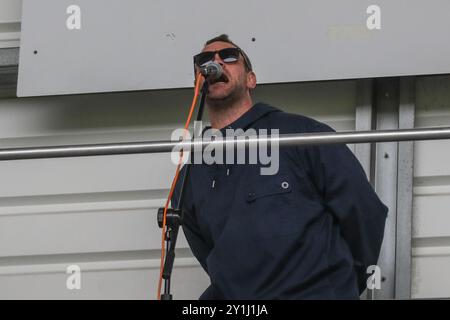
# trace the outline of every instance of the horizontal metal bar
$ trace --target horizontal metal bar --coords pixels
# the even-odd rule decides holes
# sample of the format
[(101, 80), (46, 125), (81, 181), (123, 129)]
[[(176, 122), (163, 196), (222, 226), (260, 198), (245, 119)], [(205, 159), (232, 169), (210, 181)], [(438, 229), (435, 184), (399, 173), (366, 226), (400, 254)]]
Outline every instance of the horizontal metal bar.
[(297, 134), (289, 134), (274, 136), (269, 135), (264, 137), (248, 136), (240, 136), (234, 138), (218, 139), (214, 141), (208, 140), (180, 141), (157, 141), (125, 143), (94, 144), (42, 147), (32, 147), (0, 149), (0, 160), (36, 159), (41, 158), (74, 157), (146, 153), (164, 153), (173, 151), (176, 146), (178, 150), (182, 148), (185, 150), (198, 150), (208, 146), (214, 147), (222, 144), (227, 145), (235, 145), (246, 146), (261, 142), (274, 143), (278, 142), (280, 146), (311, 145), (347, 143), (389, 142), (400, 141), (423, 140), (450, 139), (450, 127), (442, 127), (438, 128), (429, 128), (396, 130), (345, 132), (309, 133)]

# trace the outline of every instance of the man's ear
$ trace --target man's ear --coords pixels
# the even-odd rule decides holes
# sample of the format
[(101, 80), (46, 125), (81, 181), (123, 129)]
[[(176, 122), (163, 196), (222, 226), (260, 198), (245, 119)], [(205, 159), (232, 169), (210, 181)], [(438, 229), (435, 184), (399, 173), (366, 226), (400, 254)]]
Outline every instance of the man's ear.
[(252, 71), (249, 71), (247, 74), (247, 85), (248, 89), (252, 90), (255, 89), (257, 80), (256, 78), (256, 74)]

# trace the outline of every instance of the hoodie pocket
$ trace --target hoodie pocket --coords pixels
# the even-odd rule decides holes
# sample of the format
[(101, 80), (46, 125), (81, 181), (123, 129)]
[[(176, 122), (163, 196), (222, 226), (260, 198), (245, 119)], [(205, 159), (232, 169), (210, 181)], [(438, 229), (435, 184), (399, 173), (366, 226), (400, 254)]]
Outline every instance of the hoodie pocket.
[(288, 175), (276, 175), (274, 176), (264, 176), (247, 188), (246, 200), (248, 207), (248, 213), (251, 217), (253, 232), (256, 238), (268, 238), (284, 236), (298, 232), (301, 232), (302, 219), (298, 205), (298, 200), (296, 202), (293, 182)]

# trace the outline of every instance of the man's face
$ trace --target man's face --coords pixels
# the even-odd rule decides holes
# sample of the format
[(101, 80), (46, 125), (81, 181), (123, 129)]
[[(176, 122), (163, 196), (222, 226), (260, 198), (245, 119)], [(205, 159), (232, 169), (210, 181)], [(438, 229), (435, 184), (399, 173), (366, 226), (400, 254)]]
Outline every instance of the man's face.
[[(223, 70), (223, 74), (220, 78), (215, 80), (207, 79), (209, 86), (207, 99), (210, 105), (213, 104), (219, 104), (229, 102), (233, 102), (242, 98), (246, 94), (248, 89), (253, 89), (256, 85), (256, 80), (253, 72), (246, 72), (245, 63), (242, 55), (240, 53), (239, 58), (236, 62), (226, 63), (222, 60), (218, 54), (216, 53), (214, 60), (222, 66)], [(217, 51), (226, 48), (234, 47), (231, 43), (217, 41), (205, 46), (202, 52), (209, 51)]]

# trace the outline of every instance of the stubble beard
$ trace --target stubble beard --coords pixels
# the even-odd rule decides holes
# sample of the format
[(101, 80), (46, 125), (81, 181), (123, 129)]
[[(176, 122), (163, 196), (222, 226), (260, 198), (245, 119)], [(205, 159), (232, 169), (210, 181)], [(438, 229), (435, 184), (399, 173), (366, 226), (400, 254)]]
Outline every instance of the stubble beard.
[(212, 98), (208, 96), (206, 98), (206, 102), (208, 106), (209, 107), (214, 110), (218, 111), (227, 109), (231, 107), (244, 97), (245, 93), (245, 89), (242, 87), (234, 87), (232, 91), (227, 95), (223, 97), (216, 98)]

